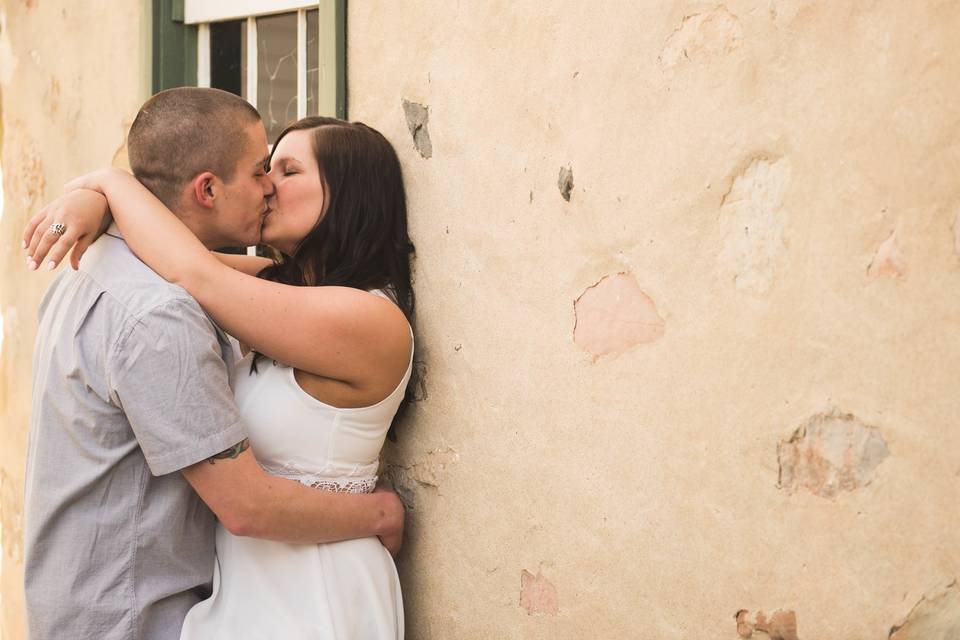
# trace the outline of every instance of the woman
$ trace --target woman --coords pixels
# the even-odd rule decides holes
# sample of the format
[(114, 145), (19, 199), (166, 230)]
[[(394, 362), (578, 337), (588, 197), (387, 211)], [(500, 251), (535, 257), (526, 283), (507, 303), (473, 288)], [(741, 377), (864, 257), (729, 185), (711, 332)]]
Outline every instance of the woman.
[[(373, 491), (382, 443), (405, 394), (412, 370), (413, 342), (409, 321), (414, 310), (409, 263), (413, 248), (407, 234), (405, 196), (397, 154), (383, 136), (365, 125), (326, 118), (306, 118), (285, 129), (276, 142), (270, 160), (270, 177), (275, 187), (272, 210), (263, 223), (262, 240), (285, 256), (281, 262), (250, 256), (213, 256), (167, 208), (128, 173), (113, 171), (94, 173), (72, 184), (102, 192), (129, 247), (158, 274), (188, 290), (219, 325), (251, 350), (241, 362), (235, 393), (259, 462), (269, 471), (328, 491)], [(213, 596), (195, 606), (185, 619), (181, 638), (293, 638), (386, 639), (403, 637), (403, 614), (399, 583), (392, 558), (376, 537), (317, 545), (298, 545), (234, 536), (219, 525)], [(102, 207), (72, 216), (73, 237), (95, 237), (104, 224)], [(30, 247), (34, 260), (41, 262), (50, 247), (34, 243)], [(69, 247), (59, 246), (49, 254), (58, 263)], [(32, 224), (42, 232), (48, 224), (40, 215)]]

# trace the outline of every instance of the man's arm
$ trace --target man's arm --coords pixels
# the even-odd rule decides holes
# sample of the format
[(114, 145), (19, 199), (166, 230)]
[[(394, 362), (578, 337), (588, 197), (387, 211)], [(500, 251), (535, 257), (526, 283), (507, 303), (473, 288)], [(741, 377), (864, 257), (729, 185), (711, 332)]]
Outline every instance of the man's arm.
[(398, 497), (390, 492), (363, 495), (326, 492), (266, 474), (248, 449), (247, 433), (228, 383), (228, 373), (212, 324), (195, 302), (188, 299), (171, 299), (132, 319), (117, 341), (108, 368), (115, 401), (125, 412), (153, 475), (181, 472), (228, 529), (235, 534), (295, 542), (313, 543), (378, 535), (391, 552), (398, 550), (404, 513)]
[(342, 493), (318, 490), (292, 480), (272, 476), (261, 469), (248, 445), (248, 441), (244, 440), (220, 454), (182, 470), (183, 475), (227, 529), (234, 535), (269, 539), (292, 543), (323, 543), (363, 537), (379, 536), (392, 555), (398, 552), (402, 538), (404, 515), (403, 507), (397, 495), (391, 491), (379, 491), (369, 494)]

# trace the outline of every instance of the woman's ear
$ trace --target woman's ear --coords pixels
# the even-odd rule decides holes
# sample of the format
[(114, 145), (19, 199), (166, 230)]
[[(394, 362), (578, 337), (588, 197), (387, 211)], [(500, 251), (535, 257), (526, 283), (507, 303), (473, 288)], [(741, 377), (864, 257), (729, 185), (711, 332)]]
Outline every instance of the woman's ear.
[(215, 197), (218, 193), (219, 187), (216, 183), (216, 176), (212, 173), (208, 171), (198, 174), (191, 183), (191, 192), (196, 202), (204, 208), (213, 209)]

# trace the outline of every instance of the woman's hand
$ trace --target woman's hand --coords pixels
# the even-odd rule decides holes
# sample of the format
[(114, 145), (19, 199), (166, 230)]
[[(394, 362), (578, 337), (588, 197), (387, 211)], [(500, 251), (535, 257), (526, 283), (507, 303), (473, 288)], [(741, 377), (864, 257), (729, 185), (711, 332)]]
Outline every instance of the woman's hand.
[[(48, 269), (55, 269), (72, 247), (71, 265), (74, 270), (78, 269), (80, 259), (88, 247), (107, 230), (112, 221), (107, 200), (101, 193), (81, 186), (75, 186), (66, 193), (46, 206), (28, 222), (23, 235), (23, 246), (28, 252), (28, 268), (35, 271), (46, 257)], [(51, 227), (55, 224), (63, 224), (65, 229), (62, 235), (52, 232)]]

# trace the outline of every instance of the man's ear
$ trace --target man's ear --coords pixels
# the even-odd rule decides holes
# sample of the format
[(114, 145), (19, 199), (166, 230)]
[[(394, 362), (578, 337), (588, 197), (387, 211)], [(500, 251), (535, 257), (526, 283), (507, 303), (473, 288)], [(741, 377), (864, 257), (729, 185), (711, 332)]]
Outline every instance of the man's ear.
[(219, 191), (219, 183), (216, 177), (212, 172), (207, 171), (199, 174), (191, 181), (191, 194), (197, 203), (204, 208), (212, 209), (214, 205), (214, 201)]

